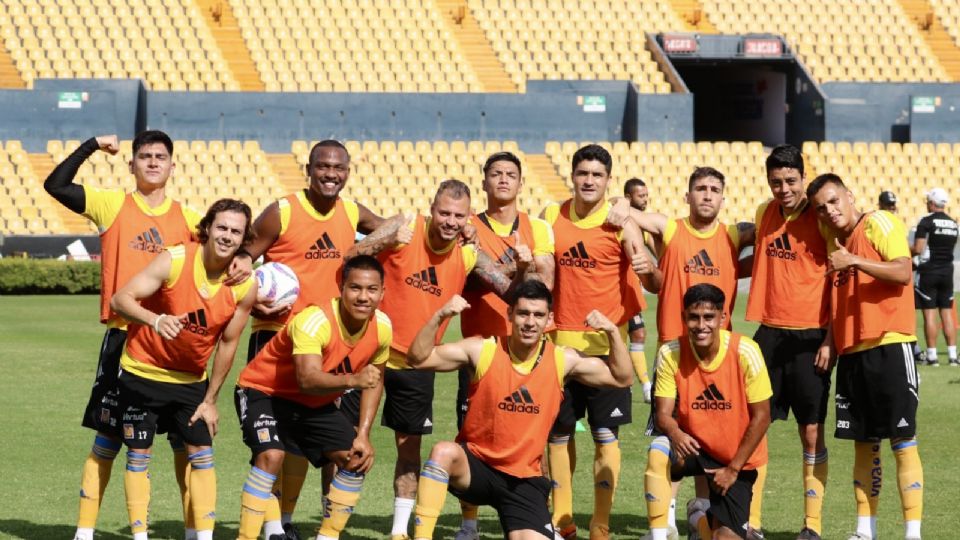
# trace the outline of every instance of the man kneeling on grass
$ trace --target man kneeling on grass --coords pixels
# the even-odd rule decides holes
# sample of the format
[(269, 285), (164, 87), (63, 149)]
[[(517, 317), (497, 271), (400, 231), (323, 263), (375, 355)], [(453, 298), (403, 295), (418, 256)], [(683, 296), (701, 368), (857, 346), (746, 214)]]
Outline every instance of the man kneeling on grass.
[(510, 335), (487, 338), (473, 337), (453, 343), (434, 346), (434, 336), (443, 322), (471, 306), (457, 295), (438, 310), (420, 331), (409, 350), (407, 360), (412, 368), (437, 371), (453, 371), (463, 368), (471, 372), (466, 415), (456, 442), (446, 441), (435, 444), (422, 470), (417, 493), (415, 539), (431, 539), (448, 489), (461, 500), (476, 505), (491, 505), (498, 513), (505, 538), (512, 540), (555, 538), (547, 501), (551, 484), (541, 473), (541, 457), (563, 396), (563, 384), (570, 379), (590, 386), (626, 388), (632, 384), (633, 369), (629, 354), (616, 325), (595, 310), (586, 317), (586, 325), (606, 333), (612, 347), (609, 359), (587, 356), (571, 348), (559, 347), (544, 339), (544, 331), (553, 321), (551, 293), (542, 282), (531, 280), (518, 285), (507, 313), (512, 329)]

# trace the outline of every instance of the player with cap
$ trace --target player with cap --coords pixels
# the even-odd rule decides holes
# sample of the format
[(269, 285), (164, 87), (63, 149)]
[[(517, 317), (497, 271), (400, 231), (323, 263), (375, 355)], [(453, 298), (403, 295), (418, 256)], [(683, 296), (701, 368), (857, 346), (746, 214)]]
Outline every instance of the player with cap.
[(936, 319), (938, 310), (948, 350), (948, 358), (951, 366), (959, 367), (956, 342), (956, 322), (954, 318), (953, 255), (958, 235), (958, 222), (943, 211), (949, 199), (945, 189), (937, 187), (928, 192), (926, 198), (927, 213), (918, 223), (911, 250), (917, 258), (918, 278), (915, 287), (916, 307), (923, 311), (926, 346), (926, 365), (939, 366), (936, 346), (938, 327)]
[(882, 191), (878, 198), (878, 206), (880, 210), (884, 210), (893, 213), (897, 213), (897, 204), (898, 200), (895, 194), (891, 191)]

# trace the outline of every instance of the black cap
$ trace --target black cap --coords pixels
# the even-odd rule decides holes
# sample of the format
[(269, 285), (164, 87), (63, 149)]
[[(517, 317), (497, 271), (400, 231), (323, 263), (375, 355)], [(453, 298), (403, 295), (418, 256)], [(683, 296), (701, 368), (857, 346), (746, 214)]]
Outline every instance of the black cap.
[(897, 205), (897, 197), (893, 192), (889, 191), (882, 191), (879, 196), (879, 204), (884, 205)]

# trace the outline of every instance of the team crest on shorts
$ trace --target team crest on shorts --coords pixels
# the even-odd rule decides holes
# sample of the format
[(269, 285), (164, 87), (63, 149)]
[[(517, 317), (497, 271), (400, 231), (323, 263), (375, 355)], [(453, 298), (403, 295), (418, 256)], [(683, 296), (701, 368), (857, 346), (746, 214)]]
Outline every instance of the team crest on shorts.
[(270, 437), (269, 428), (257, 429), (257, 436), (260, 443), (266, 443), (270, 441)]
[(134, 439), (134, 428), (132, 424), (123, 424), (123, 433), (125, 439)]
[(110, 410), (107, 408), (102, 408), (101, 411), (100, 417), (100, 421), (104, 423), (109, 423), (110, 421)]

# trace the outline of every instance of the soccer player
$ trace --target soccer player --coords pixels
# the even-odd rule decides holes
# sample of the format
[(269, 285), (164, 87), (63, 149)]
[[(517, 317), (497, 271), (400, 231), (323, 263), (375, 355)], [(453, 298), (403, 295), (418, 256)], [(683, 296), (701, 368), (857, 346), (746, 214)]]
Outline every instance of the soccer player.
[(897, 196), (891, 191), (882, 191), (878, 197), (878, 209), (887, 211), (896, 215), (897, 209)]
[(857, 504), (857, 529), (851, 540), (873, 539), (877, 536), (876, 520), (882, 477), (879, 440), (889, 438), (896, 459), (897, 478), (905, 524), (905, 539), (920, 539), (923, 497), (923, 472), (916, 439), (916, 412), (918, 404), (918, 381), (910, 346), (915, 340), (915, 319), (911, 286), (911, 262), (904, 224), (895, 216), (883, 210), (864, 214), (856, 208), (853, 195), (836, 174), (824, 174), (816, 178), (807, 188), (807, 197), (827, 230), (828, 270), (831, 283), (831, 315), (834, 343), (838, 353), (835, 397), (837, 438), (855, 441), (854, 488)]
[(710, 488), (710, 508), (704, 512), (696, 511), (689, 519), (698, 527), (700, 538), (726, 539), (747, 538), (750, 503), (758, 467), (767, 462), (766, 432), (770, 422), (770, 384), (758, 345), (747, 337), (726, 330), (725, 296), (721, 289), (710, 283), (691, 286), (683, 295), (683, 314), (686, 330), (682, 336), (663, 345), (658, 352), (655, 395), (657, 429), (666, 435), (657, 437), (652, 444), (654, 451), (670, 458), (656, 461), (657, 467), (648, 467), (645, 477), (652, 540), (668, 539), (667, 504), (671, 493), (670, 478), (706, 475)]
[[(93, 447), (83, 466), (76, 540), (92, 540), (102, 498), (110, 478), (113, 462), (121, 446), (119, 421), (121, 412), (117, 408), (116, 386), (120, 357), (127, 335), (127, 322), (110, 308), (109, 303), (114, 292), (148, 264), (164, 247), (189, 241), (200, 217), (194, 210), (166, 196), (166, 185), (175, 167), (173, 160), (173, 143), (165, 133), (158, 131), (143, 131), (134, 138), (129, 169), (135, 180), (135, 189), (128, 193), (121, 189), (99, 189), (74, 182), (81, 165), (98, 150), (115, 156), (120, 150), (117, 135), (104, 135), (87, 140), (53, 170), (44, 183), (45, 190), (67, 208), (90, 219), (97, 227), (100, 233), (102, 255), (100, 320), (107, 328), (102, 344), (95, 381), (83, 416), (82, 425), (96, 431)], [(186, 454), (180, 442), (171, 440), (175, 453), (176, 471), (181, 493), (185, 495)], [(239, 282), (250, 275), (250, 259), (238, 257), (228, 273), (232, 282)], [(185, 499), (184, 509), (188, 540), (193, 537), (191, 518)]]
[[(236, 286), (224, 285), (225, 272), (238, 250), (252, 238), (251, 210), (244, 202), (222, 198), (212, 205), (196, 227), (200, 243), (189, 242), (167, 248), (113, 296), (110, 307), (131, 322), (130, 333), (119, 362), (122, 369), (118, 384), (123, 439), (128, 448), (125, 487), (130, 524), (135, 540), (147, 540), (147, 514), (150, 498), (149, 464), (158, 424), (166, 424), (185, 444), (190, 465), (187, 484), (198, 540), (212, 540), (215, 517), (216, 487), (212, 441), (218, 429), (217, 396), (232, 365), (239, 339), (257, 295), (255, 280), (248, 279)], [(216, 353), (209, 379), (206, 367), (215, 348)]]
[[(753, 338), (760, 347), (772, 386), (771, 415), (773, 420), (786, 420), (791, 409), (797, 424), (803, 455), (804, 522), (797, 540), (818, 540), (822, 530), (822, 506), (828, 472), (827, 453), (824, 434), (832, 367), (832, 338), (826, 328), (829, 320), (829, 290), (826, 286), (826, 245), (819, 228), (816, 213), (806, 198), (803, 156), (799, 149), (788, 144), (775, 147), (766, 160), (767, 179), (773, 198), (759, 206), (756, 212), (756, 239), (753, 257), (752, 280), (745, 319), (761, 323)], [(759, 530), (760, 504), (764, 495), (759, 491), (754, 494), (751, 528)], [(762, 467), (757, 471), (765, 474), (766, 468)]]
[[(556, 277), (554, 286), (556, 299), (554, 342), (560, 346), (571, 347), (587, 355), (602, 357), (609, 354), (610, 343), (607, 335), (584, 324), (587, 314), (595, 309), (622, 328), (626, 340), (627, 320), (644, 307), (637, 274), (646, 289), (656, 291), (659, 286), (657, 271), (645, 253), (640, 232), (633, 220), (627, 220), (619, 230), (607, 222), (611, 207), (604, 198), (612, 166), (612, 156), (599, 145), (586, 145), (574, 153), (572, 160), (573, 199), (544, 208), (543, 217), (552, 226), (555, 240)], [(553, 523), (563, 538), (575, 538), (576, 526), (573, 521), (573, 495), (572, 478), (576, 460), (574, 433), (576, 422), (587, 413), (595, 446), (594, 465), (594, 510), (590, 526), (590, 538), (596, 540), (609, 538), (609, 520), (620, 469), (619, 427), (631, 421), (631, 392), (629, 388), (592, 388), (573, 380), (568, 382), (564, 401), (550, 435), (548, 450), (550, 475), (553, 481)]]
[[(325, 501), (324, 517), (316, 540), (328, 540), (338, 538), (359, 498), (364, 476), (372, 467), (374, 454), (369, 435), (381, 398), (383, 365), (389, 354), (392, 332), (389, 318), (377, 309), (384, 294), (384, 270), (377, 260), (369, 256), (358, 256), (346, 262), (342, 270), (340, 297), (303, 309), (260, 351), (239, 376), (235, 402), (245, 442), (253, 452), (252, 467), (243, 488), (239, 536), (241, 540), (258, 539), (277, 476), (281, 470), (285, 447), (292, 443), (316, 466), (332, 461), (338, 468)], [(358, 428), (337, 408), (336, 401), (346, 389), (363, 389)], [(266, 535), (268, 539), (285, 537), (282, 530)]]
[(497, 510), (505, 537), (513, 540), (555, 538), (547, 501), (551, 484), (541, 473), (542, 450), (563, 398), (565, 381), (573, 379), (590, 386), (626, 388), (632, 383), (632, 369), (620, 328), (595, 309), (586, 316), (585, 324), (605, 334), (610, 343), (609, 359), (588, 356), (572, 348), (557, 346), (544, 338), (544, 331), (552, 321), (552, 294), (541, 281), (528, 280), (517, 287), (507, 313), (511, 326), (511, 333), (487, 338), (476, 336), (458, 342), (435, 346), (434, 333), (450, 318), (470, 307), (462, 297), (454, 297), (435, 313), (418, 334), (408, 352), (409, 364), (417, 368), (434, 371), (468, 370), (471, 374), (468, 410), (456, 441), (436, 443), (423, 469), (417, 495), (415, 539), (431, 539), (448, 489), (458, 497), (472, 504), (489, 504)]
[[(652, 399), (652, 386), (647, 369), (645, 351), (646, 330), (642, 312), (638, 312), (628, 323), (631, 359), (642, 387), (644, 401), (649, 404)], [(638, 178), (630, 178), (624, 185), (624, 197), (629, 201), (630, 207), (640, 212), (646, 211), (649, 198), (648, 189), (645, 182)], [(645, 243), (650, 249), (655, 251), (652, 240), (644, 234)]]
[[(511, 278), (515, 275), (517, 251), (530, 250), (534, 262), (528, 269), (527, 278), (534, 277), (544, 282), (550, 290), (554, 280), (553, 232), (547, 222), (519, 211), (516, 200), (523, 183), (521, 161), (512, 152), (498, 152), (489, 156), (482, 168), (484, 179), (482, 186), (487, 198), (486, 210), (470, 218), (477, 231), (476, 237), (479, 248), (495, 260), (503, 272)], [(510, 329), (510, 322), (506, 317), (507, 305), (498, 295), (476, 279), (468, 279), (462, 295), (471, 306), (460, 319), (462, 337), (506, 335)], [(477, 529), (477, 507), (462, 502), (462, 528), (455, 534), (455, 540), (475, 540), (479, 537)], [(461, 370), (458, 375), (457, 413), (458, 427), (462, 425), (470, 381), (469, 370)]]
[[(308, 184), (306, 188), (281, 198), (267, 207), (254, 222), (256, 236), (248, 250), (255, 259), (263, 256), (265, 262), (280, 262), (291, 268), (298, 277), (301, 287), (297, 301), (288, 308), (273, 309), (258, 305), (255, 310), (247, 354), (248, 363), (290, 318), (309, 305), (324, 305), (339, 294), (338, 279), (344, 256), (355, 243), (356, 233), (369, 234), (384, 221), (361, 204), (339, 196), (350, 175), (350, 156), (344, 145), (336, 140), (323, 140), (312, 146), (305, 169)], [(283, 472), (279, 483), (280, 501), (271, 501), (265, 526), (268, 536), (276, 533), (278, 527), (284, 527), (292, 540), (300, 537), (291, 521), (310, 464), (297, 450), (295, 445), (289, 443), (286, 447), (289, 457), (283, 461)], [(342, 399), (343, 411), (349, 411), (355, 421), (359, 397), (357, 392), (349, 392)], [(324, 469), (328, 479), (333, 476), (329, 466)]]
[[(413, 508), (420, 462), (421, 436), (433, 432), (432, 407), (434, 391), (434, 373), (411, 370), (406, 363), (407, 350), (417, 333), (430, 315), (451, 298), (462, 291), (468, 276), (472, 274), (488, 287), (502, 296), (508, 294), (513, 282), (499, 270), (493, 260), (470, 244), (460, 245), (459, 240), (470, 214), (470, 190), (462, 181), (452, 179), (441, 182), (431, 205), (429, 217), (402, 215), (395, 216), (354, 246), (348, 257), (362, 254), (377, 255), (386, 270), (386, 294), (381, 308), (393, 321), (394, 335), (384, 380), (386, 396), (381, 423), (394, 431), (398, 457), (394, 474), (395, 506), (391, 536), (395, 539), (406, 538), (409, 518)], [(532, 262), (528, 248), (518, 255), (516, 274), (522, 277)], [(438, 343), (446, 327), (445, 323), (436, 333)]]
[(958, 222), (944, 212), (948, 199), (947, 192), (942, 188), (935, 188), (926, 194), (927, 214), (918, 223), (911, 252), (920, 259), (916, 289), (917, 305), (923, 312), (925, 338), (926, 342), (926, 364), (934, 366), (939, 365), (936, 346), (938, 327), (936, 318), (938, 310), (948, 350), (949, 364), (954, 367), (960, 366), (957, 353), (956, 321), (954, 320), (953, 253), (957, 242), (958, 232)]

